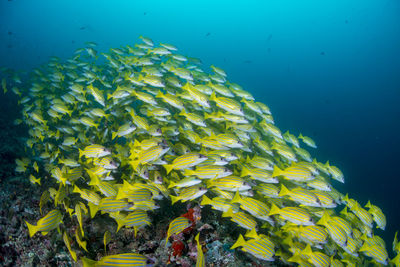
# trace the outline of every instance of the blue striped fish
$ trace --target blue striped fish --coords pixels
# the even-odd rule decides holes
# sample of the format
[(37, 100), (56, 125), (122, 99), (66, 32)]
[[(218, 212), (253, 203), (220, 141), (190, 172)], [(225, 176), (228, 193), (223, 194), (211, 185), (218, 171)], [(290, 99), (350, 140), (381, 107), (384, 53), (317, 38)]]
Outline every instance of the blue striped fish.
[(329, 256), (321, 252), (317, 251), (315, 251), (313, 252), (310, 246), (311, 245), (307, 245), (305, 249), (302, 251), (302, 255), (306, 257), (310, 263), (311, 263), (316, 267), (330, 267), (331, 261)]
[(207, 159), (207, 157), (201, 154), (197, 153), (188, 153), (174, 159), (172, 163), (171, 164), (163, 165), (167, 172), (167, 174), (171, 172), (173, 169), (178, 170), (189, 168), (195, 166), (199, 164)]
[(277, 214), (281, 216), (286, 220), (298, 225), (314, 225), (314, 223), (311, 217), (308, 212), (304, 209), (299, 207), (285, 207), (281, 209), (279, 208), (274, 204), (272, 204), (270, 211), (268, 215), (275, 215)]
[(99, 266), (104, 267), (111, 267), (115, 266), (122, 267), (150, 267), (154, 265), (153, 261), (146, 257), (140, 254), (134, 253), (123, 253), (125, 254), (110, 255), (103, 257), (98, 261), (94, 261), (86, 258), (82, 258), (83, 267), (95, 267)]
[(272, 177), (283, 176), (285, 179), (297, 182), (306, 182), (314, 179), (315, 178), (311, 171), (308, 168), (294, 165), (294, 166), (287, 167), (286, 169), (282, 170), (275, 166), (272, 175)]
[(241, 250), (247, 252), (251, 254), (256, 258), (268, 261), (274, 261), (273, 257), (275, 253), (274, 248), (274, 244), (265, 236), (261, 236), (261, 235), (256, 238), (252, 239), (246, 241), (241, 234), (238, 239), (230, 249), (233, 249), (238, 247), (242, 247)]
[(70, 253), (70, 254), (74, 261), (77, 261), (77, 257), (76, 252), (72, 250), (71, 245), (70, 239), (69, 238), (66, 232), (63, 233), (63, 238), (64, 242), (68, 249)]
[(81, 158), (84, 156), (88, 158), (98, 158), (112, 154), (110, 153), (112, 152), (104, 147), (105, 146), (94, 144), (85, 147), (84, 150), (80, 150), (79, 148), (79, 158)]
[(372, 215), (373, 219), (377, 225), (377, 227), (383, 230), (385, 230), (386, 224), (386, 218), (384, 214), (381, 209), (377, 206), (371, 204), (369, 200), (365, 207), (369, 208), (369, 210), (368, 212)]
[(31, 237), (36, 234), (35, 233), (40, 231), (44, 235), (45, 235), (50, 231), (58, 227), (61, 222), (62, 224), (62, 215), (60, 211), (55, 209), (51, 211), (46, 215), (43, 218), (39, 219), (36, 226), (29, 223), (25, 221), (27, 225), (29, 232), (30, 237)]
[(255, 219), (251, 216), (245, 213), (241, 212), (239, 212), (233, 213), (232, 209), (231, 207), (228, 211), (223, 213), (222, 216), (223, 217), (231, 217), (231, 220), (236, 223), (241, 227), (246, 228), (244, 229), (250, 230), (256, 227), (257, 225), (257, 223)]
[(205, 267), (206, 265), (205, 258), (203, 252), (202, 247), (200, 243), (199, 238), (200, 233), (198, 233), (195, 238), (196, 242), (197, 252), (196, 267)]
[(129, 213), (126, 217), (116, 217), (115, 219), (118, 225), (117, 231), (124, 226), (127, 227), (133, 227), (135, 232), (135, 237), (138, 229), (146, 225), (150, 225), (150, 219), (149, 219), (146, 211), (140, 210), (133, 210), (135, 211)]
[(191, 225), (191, 223), (187, 218), (183, 217), (178, 217), (171, 221), (169, 225), (167, 234), (166, 241), (165, 245), (167, 245), (169, 239), (172, 235), (181, 233), (182, 231)]

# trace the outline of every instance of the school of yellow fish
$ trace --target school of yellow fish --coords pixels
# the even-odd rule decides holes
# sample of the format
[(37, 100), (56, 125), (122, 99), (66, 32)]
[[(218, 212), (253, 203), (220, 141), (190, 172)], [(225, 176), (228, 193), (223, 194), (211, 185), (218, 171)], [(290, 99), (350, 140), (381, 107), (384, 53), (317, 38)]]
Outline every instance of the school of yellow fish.
[[(55, 58), (32, 72), (28, 85), (23, 85), (19, 77), (1, 81), (5, 93), (11, 83), (11, 90), (18, 95), (22, 111), (22, 122), (29, 126), (29, 137), (26, 142), (27, 157), (16, 161), (16, 171), (26, 174), (33, 184), (46, 185), (40, 201), (40, 212), (49, 201), (54, 208), (35, 223), (26, 222), (31, 237), (40, 232), (44, 235), (58, 227), (68, 215), (77, 226), (74, 237), (62, 232), (63, 239), (73, 259), (77, 261), (76, 250), (87, 251), (83, 218), (93, 218), (97, 213), (108, 214), (118, 225), (117, 231), (123, 227), (133, 227), (136, 233), (139, 229), (151, 224), (148, 214), (159, 207), (156, 201), (168, 197), (172, 203), (190, 201), (204, 206), (208, 205), (244, 229), (232, 247), (241, 249), (256, 258), (267, 261), (278, 260), (290, 264), (296, 263), (300, 266), (333, 266), (400, 265), (400, 244), (395, 237), (393, 248), (397, 256), (389, 261), (384, 240), (374, 233), (374, 227), (385, 230), (386, 218), (380, 208), (368, 202), (365, 206), (334, 189), (335, 183), (344, 183), (344, 175), (336, 166), (313, 159), (307, 149), (317, 149), (316, 143), (310, 138), (301, 134), (297, 137), (288, 131), (284, 133), (276, 126), (269, 108), (256, 100), (239, 85), (229, 81), (224, 70), (211, 65), (211, 74), (201, 70), (201, 60), (180, 55), (175, 46), (162, 43), (156, 47), (150, 38), (141, 37), (141, 44), (112, 49), (107, 53), (97, 53), (95, 43), (88, 43), (86, 48), (77, 50), (73, 57), (65, 61)], [(151, 263), (147, 257), (136, 252), (105, 256), (98, 261), (82, 258), (83, 266), (147, 266)], [(166, 243), (171, 235), (181, 232), (191, 224), (185, 217), (177, 217), (169, 226)], [(196, 238), (198, 254), (196, 266), (207, 266), (197, 234)], [(111, 235), (108, 231), (104, 236), (104, 246), (110, 241)]]

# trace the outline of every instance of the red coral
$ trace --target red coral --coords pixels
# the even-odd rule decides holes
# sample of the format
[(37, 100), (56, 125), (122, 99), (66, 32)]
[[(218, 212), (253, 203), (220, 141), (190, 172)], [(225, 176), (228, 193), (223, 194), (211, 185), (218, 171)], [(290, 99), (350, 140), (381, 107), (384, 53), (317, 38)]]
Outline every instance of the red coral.
[(183, 233), (186, 234), (190, 233), (195, 227), (196, 226), (196, 222), (200, 220), (201, 218), (201, 211), (200, 207), (196, 207), (192, 208), (189, 208), (187, 213), (181, 215), (181, 217), (184, 217), (190, 220), (192, 223), (190, 226), (183, 230)]
[(174, 257), (178, 256), (178, 257), (182, 256), (183, 252), (184, 248), (185, 250), (185, 245), (181, 240), (177, 240), (172, 243), (173, 255)]
[(190, 208), (187, 213), (181, 215), (181, 217), (184, 217), (188, 219), (193, 223), (195, 223), (194, 212), (195, 212), (193, 208)]

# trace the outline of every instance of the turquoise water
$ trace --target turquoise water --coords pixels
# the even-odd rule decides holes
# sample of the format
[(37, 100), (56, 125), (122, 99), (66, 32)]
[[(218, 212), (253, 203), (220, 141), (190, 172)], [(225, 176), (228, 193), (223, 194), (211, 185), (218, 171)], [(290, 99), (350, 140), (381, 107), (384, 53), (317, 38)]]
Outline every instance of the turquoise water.
[(301, 132), (314, 138), (318, 145), (318, 150), (313, 154), (321, 161), (329, 160), (344, 172), (347, 184), (338, 188), (365, 204), (368, 199), (382, 208), (388, 219), (386, 232), (377, 231), (390, 243), (396, 229), (400, 229), (400, 224), (398, 188), (400, 183), (398, 167), (400, 146), (399, 135), (400, 101), (400, 4), (398, 0), (380, 1), (217, 1), (115, 1), (2, 1), (0, 3), (0, 65), (21, 70), (29, 70), (47, 61), (50, 56), (66, 58), (87, 41), (97, 41), (100, 50), (136, 43), (139, 35), (148, 36), (156, 42), (164, 42), (176, 45), (183, 54), (200, 58), (206, 67), (213, 64), (222, 68), (227, 72), (230, 80), (239, 84), (252, 93), (258, 101), (268, 104), (280, 129), (297, 134)]

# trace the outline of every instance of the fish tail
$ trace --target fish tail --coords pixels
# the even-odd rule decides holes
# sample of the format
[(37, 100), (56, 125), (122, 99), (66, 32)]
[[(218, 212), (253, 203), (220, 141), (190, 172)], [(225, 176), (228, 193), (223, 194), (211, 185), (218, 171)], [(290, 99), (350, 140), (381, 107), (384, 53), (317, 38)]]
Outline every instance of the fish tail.
[(308, 243), (306, 247), (302, 252), (303, 255), (307, 255), (307, 256), (311, 257), (313, 253), (310, 245)]
[(89, 205), (90, 213), (91, 218), (93, 218), (96, 214), (99, 208), (99, 206), (94, 204), (90, 202), (87, 204)]
[(77, 188), (76, 184), (73, 189), (73, 193), (81, 193), (82, 192), (79, 188), (78, 186)]
[(327, 212), (323, 212), (323, 216), (321, 218), (317, 223), (317, 224), (324, 225), (324, 226), (327, 225), (330, 218)]
[(167, 188), (169, 189), (176, 186), (176, 183), (172, 181), (171, 181), (168, 186)]
[(156, 95), (156, 98), (162, 98), (164, 96), (162, 92), (161, 93), (160, 89)]
[(84, 257), (81, 258), (83, 265), (83, 267), (92, 267), (96, 266), (96, 264), (97, 262), (93, 260), (88, 259)]
[(244, 238), (240, 233), (238, 240), (234, 243), (230, 249), (232, 250), (233, 249), (237, 247), (240, 247), (245, 245), (246, 244), (246, 240), (245, 242)]
[(122, 219), (118, 219), (120, 218), (116, 219), (118, 226), (117, 227), (117, 231), (115, 232), (118, 232), (124, 225), (124, 220)]
[(241, 177), (243, 177), (248, 176), (250, 173), (249, 169), (248, 169), (245, 167), (242, 168)]
[(140, 141), (139, 141), (136, 139), (135, 138), (133, 146), (136, 147), (140, 147), (141, 145)]
[(167, 172), (168, 175), (172, 170), (173, 168), (173, 165), (171, 164), (165, 164), (167, 165), (163, 165)]
[(122, 189), (120, 188), (115, 199), (117, 200), (126, 198), (126, 195)]
[(242, 202), (242, 198), (240, 196), (239, 191), (236, 191), (236, 192), (233, 198), (230, 203), (232, 204), (233, 203), (240, 203)]
[(257, 239), (259, 237), (255, 229), (256, 228), (252, 228), (252, 230), (247, 232), (245, 235), (247, 237)]
[(83, 155), (83, 151), (82, 150), (78, 148), (79, 152), (79, 157), (80, 159)]
[(186, 109), (182, 109), (180, 113), (178, 114), (181, 116), (186, 116), (187, 114), (185, 110)]
[(300, 253), (296, 251), (293, 255), (293, 256), (288, 259), (288, 261), (293, 262), (295, 262), (301, 264), (303, 261), (302, 257), (299, 255), (301, 255)]
[(287, 188), (282, 184), (281, 187), (281, 189), (279, 193), (279, 196), (283, 196), (288, 195), (290, 194), (290, 190)]
[(268, 216), (278, 214), (280, 213), (280, 209), (274, 204), (272, 204), (271, 208), (268, 215), (270, 215)]
[(200, 205), (204, 206), (205, 205), (210, 205), (212, 204), (212, 200), (205, 195), (202, 196), (202, 200), (200, 204)]
[(134, 160), (130, 162), (131, 165), (135, 171), (137, 170), (139, 163), (139, 161), (138, 160)]
[(222, 217), (232, 217), (234, 215), (231, 207), (230, 209), (229, 207), (228, 211), (224, 212), (223, 211)]
[(179, 201), (179, 198), (175, 196), (172, 195), (170, 196), (171, 198), (172, 205), (178, 201)]
[(276, 177), (282, 175), (283, 173), (283, 172), (278, 166), (274, 165), (273, 174), (272, 172), (272, 177)]
[(26, 220), (25, 222), (28, 228), (30, 237), (34, 236), (37, 231), (38, 231), (38, 227), (29, 223)]

